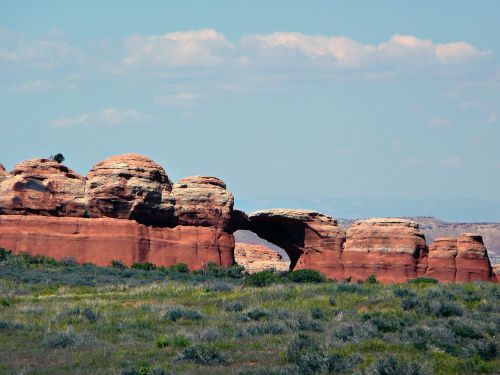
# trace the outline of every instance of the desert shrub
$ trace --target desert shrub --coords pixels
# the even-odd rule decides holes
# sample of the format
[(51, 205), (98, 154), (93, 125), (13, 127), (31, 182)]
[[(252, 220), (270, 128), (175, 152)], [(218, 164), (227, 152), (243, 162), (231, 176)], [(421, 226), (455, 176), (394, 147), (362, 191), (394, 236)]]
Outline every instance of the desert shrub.
[(312, 309), (311, 307), (310, 314), (312, 319), (321, 320), (322, 320), (326, 319), (326, 315), (324, 311), (321, 309), (317, 307), (313, 307)]
[(240, 312), (244, 310), (247, 306), (244, 302), (238, 301), (234, 302), (228, 303), (224, 306), (225, 311), (232, 312)]
[(3, 298), (0, 299), (0, 306), (5, 307), (6, 307), (10, 306), (10, 302), (8, 298), (3, 297)]
[(200, 340), (207, 342), (214, 342), (221, 338), (223, 335), (220, 330), (214, 327), (209, 327), (199, 332), (198, 336), (199, 336)]
[(441, 317), (462, 316), (463, 314), (463, 310), (461, 306), (454, 302), (450, 301), (432, 301), (429, 305), (430, 312), (434, 314), (437, 317)]
[(0, 248), (0, 262), (3, 261), (7, 260), (10, 256), (11, 254), (11, 252), (3, 248)]
[(427, 277), (419, 277), (408, 281), (408, 283), (415, 284), (438, 284), (439, 282), (438, 280), (433, 278)]
[(394, 313), (386, 313), (378, 311), (363, 313), (362, 320), (370, 323), (377, 328), (377, 330), (384, 333), (389, 332), (393, 332), (397, 331), (403, 327), (411, 325), (411, 321), (406, 317), (402, 317)]
[(153, 263), (147, 262), (143, 262), (141, 263), (134, 263), (131, 268), (137, 270), (151, 271), (156, 269), (156, 267)]
[(118, 260), (112, 260), (111, 263), (111, 267), (116, 269), (123, 270), (127, 269), (127, 266), (125, 264)]
[(393, 290), (393, 294), (397, 297), (402, 298), (413, 298), (417, 297), (416, 293), (409, 289), (405, 288), (398, 287)]
[(282, 367), (258, 367), (242, 368), (238, 369), (237, 375), (288, 375), (297, 373), (295, 368), (290, 366), (284, 366)]
[(378, 282), (375, 275), (373, 274), (369, 276), (368, 277), (366, 281), (368, 284), (374, 284), (378, 283)]
[(239, 265), (235, 265), (228, 267), (221, 267), (214, 263), (211, 262), (202, 270), (202, 274), (213, 277), (224, 278), (231, 278), (235, 279), (242, 278), (244, 271), (244, 267)]
[(336, 305), (336, 301), (334, 296), (330, 296), (329, 299), (329, 301), (328, 302), (330, 306), (334, 306)]
[(171, 321), (175, 322), (181, 319), (189, 320), (193, 321), (202, 319), (202, 314), (198, 311), (193, 309), (189, 309), (182, 307), (174, 307), (167, 310), (162, 317)]
[(182, 334), (178, 334), (171, 337), (166, 336), (160, 337), (156, 340), (156, 345), (160, 348), (171, 347), (184, 348), (190, 345), (191, 343), (190, 339)]
[(302, 331), (322, 332), (324, 331), (324, 327), (323, 326), (320, 322), (305, 318), (299, 318), (294, 325), (295, 327), (296, 328)]
[(377, 360), (377, 362), (369, 369), (368, 374), (373, 375), (425, 375), (429, 373), (424, 369), (416, 362), (409, 362), (405, 360), (397, 358), (391, 355), (385, 355)]
[(498, 358), (499, 354), (498, 347), (495, 341), (489, 340), (488, 341), (482, 342), (478, 344), (476, 350), (480, 358), (486, 361), (490, 361), (495, 359)]
[(191, 361), (203, 365), (214, 365), (225, 364), (228, 362), (226, 357), (216, 349), (211, 346), (203, 344), (195, 344), (184, 349), (182, 353), (179, 357), (179, 359), (187, 361)]
[(307, 335), (303, 334), (299, 334), (299, 335), (292, 339), (288, 345), (286, 349), (284, 357), (289, 362), (295, 362), (299, 361), (302, 356), (309, 351), (319, 351), (319, 346), (315, 340), (311, 337)]
[(327, 358), (327, 365), (329, 373), (338, 374), (344, 374), (349, 372), (357, 365), (363, 361), (363, 358), (359, 354), (349, 355), (342, 355), (338, 353), (332, 353)]
[(185, 263), (180, 263), (173, 265), (168, 268), (168, 271), (172, 272), (181, 273), (189, 273), (189, 268), (187, 264)]
[(468, 339), (479, 339), (483, 337), (483, 335), (481, 332), (481, 328), (476, 326), (477, 325), (470, 321), (456, 320), (450, 320), (447, 324), (453, 333), (457, 336)]
[(94, 337), (87, 333), (77, 333), (71, 330), (65, 331), (58, 331), (52, 332), (43, 339), (42, 345), (46, 347), (51, 349), (62, 348), (73, 348), (95, 344), (96, 340)]
[(10, 329), (14, 330), (16, 329), (20, 329), (24, 328), (24, 325), (20, 323), (11, 323), (6, 321), (0, 320), (0, 330), (5, 329)]
[(204, 289), (208, 292), (228, 292), (233, 290), (234, 286), (229, 283), (225, 282), (222, 280), (210, 280), (207, 284), (206, 288)]
[(247, 327), (242, 329), (237, 332), (237, 337), (257, 336), (274, 335), (286, 334), (289, 330), (287, 326), (279, 322), (265, 321), (267, 322), (255, 323)]
[(98, 316), (91, 308), (87, 307), (83, 308), (77, 307), (72, 309), (67, 310), (57, 315), (54, 319), (54, 321), (59, 321), (70, 318), (70, 319), (74, 318), (78, 320), (84, 319), (92, 323), (97, 322)]
[(60, 266), (62, 264), (53, 258), (40, 255), (32, 255), (26, 252), (23, 252), (19, 254), (18, 259), (22, 260), (25, 264), (32, 265), (50, 265), (56, 267)]
[(274, 272), (266, 270), (252, 274), (246, 276), (244, 281), (245, 285), (249, 286), (262, 287), (268, 286), (272, 284), (277, 282), (280, 278)]
[(296, 270), (291, 272), (286, 275), (292, 282), (301, 283), (320, 283), (326, 281), (326, 279), (319, 271), (310, 269), (302, 269)]
[(354, 283), (342, 282), (337, 285), (337, 291), (341, 292), (352, 293), (360, 293), (362, 290), (362, 286), (358, 284)]
[(259, 320), (270, 317), (270, 315), (271, 315), (269, 311), (260, 309), (255, 309), (247, 312), (246, 316), (247, 316), (252, 320), (258, 321)]
[(166, 375), (166, 373), (163, 369), (159, 368), (151, 368), (149, 364), (143, 362), (139, 364), (137, 368), (133, 367), (125, 369), (122, 370), (121, 375)]
[(338, 342), (342, 343), (357, 342), (363, 341), (378, 336), (377, 329), (371, 323), (367, 322), (361, 322), (347, 323), (347, 322), (339, 325), (332, 330), (332, 342), (334, 343)]
[(403, 309), (404, 310), (410, 310), (416, 308), (419, 304), (419, 302), (417, 298), (413, 297), (406, 297), (408, 298), (403, 298), (401, 301), (401, 306)]

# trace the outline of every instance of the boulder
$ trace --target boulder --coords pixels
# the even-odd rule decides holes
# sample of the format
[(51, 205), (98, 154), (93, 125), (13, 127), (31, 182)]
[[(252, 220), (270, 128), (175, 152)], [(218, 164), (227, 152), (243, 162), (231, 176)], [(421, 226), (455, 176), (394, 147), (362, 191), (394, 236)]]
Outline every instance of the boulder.
[(93, 218), (106, 217), (124, 219), (133, 219), (141, 223), (167, 226), (172, 225), (173, 211), (173, 206), (167, 202), (167, 198), (172, 188), (171, 182), (162, 167), (149, 158), (136, 154), (125, 154), (111, 157), (98, 163), (92, 168), (87, 177), (86, 194), (88, 215)]
[(452, 237), (437, 237), (429, 247), (428, 261), (428, 265), (426, 273), (426, 276), (434, 278), (442, 282), (454, 283), (456, 274), (456, 263), (455, 259), (457, 254), (457, 239)]
[(186, 263), (192, 271), (204, 268), (210, 262), (226, 267), (234, 264), (233, 248), (234, 240), (232, 235), (210, 227), (179, 226), (174, 228), (145, 226), (133, 220), (128, 220), (109, 218), (96, 218), (92, 219), (78, 218), (10, 215), (0, 215), (0, 247), (11, 250), (15, 254), (22, 252), (53, 257), (57, 259), (71, 258), (80, 263), (88, 262), (101, 266), (109, 266), (112, 260), (118, 260), (129, 266), (137, 262), (150, 262), (160, 266), (169, 266), (180, 263)]
[(168, 198), (169, 203), (174, 207), (174, 225), (203, 226), (218, 228), (225, 231), (230, 231), (234, 199), (233, 195), (227, 190), (224, 182), (218, 178), (206, 176), (190, 176), (182, 179), (175, 183), (171, 192)]
[(488, 256), (486, 248), (481, 235), (470, 233), (464, 233), (457, 237), (457, 246), (456, 267), (457, 271), (455, 281), (456, 282), (488, 281), (493, 279), (492, 268)]
[(354, 280), (365, 280), (371, 275), (375, 275), (379, 281), (387, 283), (398, 282), (404, 282), (424, 274), (427, 266), (427, 255), (428, 251), (424, 236), (419, 230), (418, 224), (412, 221), (398, 218), (376, 218), (357, 221), (347, 230), (347, 237), (342, 256), (345, 278), (350, 277)]
[(290, 269), (315, 269), (321, 272), (327, 277), (333, 279), (339, 279), (343, 277), (343, 267), (341, 262), (342, 246), (345, 240), (345, 231), (337, 225), (337, 221), (333, 218), (314, 211), (293, 209), (271, 209), (254, 212), (248, 216), (248, 228), (262, 238), (284, 249), (290, 258)]
[(500, 283), (500, 264), (496, 264), (492, 266), (493, 276), (494, 281), (497, 281), (495, 282)]
[(243, 243), (236, 243), (234, 254), (236, 263), (244, 267), (247, 273), (253, 273), (265, 270), (288, 271), (291, 263), (283, 260), (282, 256), (275, 251), (263, 245)]
[(64, 165), (48, 159), (40, 158), (18, 163), (10, 174), (4, 174), (0, 182), (0, 214), (44, 215), (57, 216), (85, 216), (85, 179)]

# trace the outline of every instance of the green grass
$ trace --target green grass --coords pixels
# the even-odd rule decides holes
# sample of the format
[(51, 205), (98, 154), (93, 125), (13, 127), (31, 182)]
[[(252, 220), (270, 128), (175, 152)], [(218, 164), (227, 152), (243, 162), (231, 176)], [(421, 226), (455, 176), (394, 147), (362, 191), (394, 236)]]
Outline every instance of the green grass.
[(372, 281), (365, 283), (325, 282), (314, 273), (302, 272), (297, 275), (281, 274), (254, 276), (247, 282), (238, 268), (223, 271), (212, 265), (202, 272), (187, 272), (184, 266), (167, 269), (141, 266), (130, 270), (117, 263), (112, 267), (79, 266), (68, 260), (59, 262), (41, 257), (15, 256), (0, 251), (0, 373), (13, 374), (290, 374), (338, 373), (373, 374), (451, 374), (500, 373), (499, 344), (500, 310), (500, 288), (497, 284), (481, 283), (450, 285), (424, 281), (386, 286)]

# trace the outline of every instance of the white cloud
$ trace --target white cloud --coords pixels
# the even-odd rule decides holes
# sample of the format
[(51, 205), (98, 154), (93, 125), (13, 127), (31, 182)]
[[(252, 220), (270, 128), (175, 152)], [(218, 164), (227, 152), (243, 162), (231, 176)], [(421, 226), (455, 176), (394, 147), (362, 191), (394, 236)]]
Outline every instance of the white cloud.
[(153, 98), (157, 104), (164, 105), (174, 107), (193, 107), (198, 103), (200, 99), (200, 95), (190, 92), (180, 92), (170, 95), (162, 96), (158, 95)]
[(241, 44), (246, 52), (254, 52), (256, 56), (274, 58), (299, 54), (309, 59), (333, 62), (342, 67), (353, 68), (381, 64), (411, 63), (416, 65), (429, 64), (461, 64), (488, 55), (489, 52), (480, 50), (468, 43), (462, 41), (453, 43), (439, 44), (434, 43), (430, 40), (422, 39), (409, 35), (393, 35), (389, 41), (375, 45), (362, 43), (350, 38), (341, 36), (307, 35), (296, 32), (278, 32), (271, 34), (259, 34), (247, 36), (242, 39)]
[(88, 125), (118, 125), (135, 123), (146, 120), (150, 117), (142, 114), (133, 109), (124, 109), (120, 110), (115, 108), (110, 107), (98, 112), (94, 112), (86, 113), (76, 117), (68, 117), (60, 118), (50, 121), (49, 125), (59, 127), (68, 127)]
[(39, 79), (36, 80), (27, 82), (26, 82), (21, 85), (21, 90), (24, 92), (47, 91), (50, 90), (53, 86), (47, 81)]
[(427, 121), (429, 127), (437, 128), (448, 127), (450, 124), (448, 120), (447, 119), (439, 118), (432, 118)]
[(60, 35), (50, 34), (44, 38), (35, 40), (30, 39), (23, 34), (11, 32), (0, 28), (0, 62), (17, 64), (22, 63), (30, 63), (45, 68), (53, 67), (61, 64), (73, 58), (77, 58), (80, 54), (78, 50), (66, 41), (62, 39)]
[(162, 35), (157, 35), (143, 36), (137, 35), (129, 37), (125, 43), (127, 52), (123, 63), (127, 66), (142, 65), (165, 66), (176, 67), (198, 65), (212, 65), (221, 61), (223, 57), (221, 53), (224, 49), (232, 47), (225, 36), (212, 29), (202, 29), (182, 32), (173, 32)]
[(445, 168), (455, 169), (461, 167), (462, 165), (462, 159), (458, 157), (452, 157), (444, 159), (438, 161), (438, 165)]
[(491, 124), (492, 124), (497, 122), (498, 118), (498, 117), (497, 113), (491, 113), (488, 115), (487, 122)]

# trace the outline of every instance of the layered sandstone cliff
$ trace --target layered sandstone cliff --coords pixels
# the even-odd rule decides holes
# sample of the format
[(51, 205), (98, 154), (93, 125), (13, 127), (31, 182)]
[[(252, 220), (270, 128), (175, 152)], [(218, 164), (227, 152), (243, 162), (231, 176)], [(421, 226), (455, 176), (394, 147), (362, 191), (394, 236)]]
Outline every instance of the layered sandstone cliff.
[(101, 265), (107, 265), (114, 259), (129, 264), (136, 262), (148, 261), (161, 265), (169, 266), (180, 262), (185, 263), (192, 269), (199, 269), (210, 261), (226, 267), (234, 263), (234, 238), (228, 228), (234, 199), (221, 180), (211, 177), (188, 177), (173, 185), (162, 167), (149, 158), (134, 153), (111, 157), (96, 164), (85, 178), (63, 165), (48, 159), (33, 159), (17, 164), (9, 174), (0, 168), (0, 245), (17, 253), (23, 251), (50, 256), (57, 258), (72, 257), (81, 262), (90, 262)]
[[(67, 167), (50, 159), (34, 159), (18, 163), (10, 173), (0, 165), (0, 245), (17, 253), (24, 251), (60, 258), (73, 257), (78, 261), (106, 265), (114, 259), (129, 264), (146, 261), (167, 266), (182, 262), (192, 269), (200, 269), (210, 261), (226, 267), (234, 263), (234, 230), (249, 230), (284, 250), (290, 259), (290, 269), (311, 268), (319, 271), (329, 278), (363, 280), (374, 274), (381, 282), (403, 282), (419, 276), (428, 276), (447, 282), (467, 282), (481, 280), (496, 280), (481, 235), (466, 233), (454, 238), (438, 238), (428, 247), (418, 224), (409, 220), (394, 218), (371, 219), (354, 222), (347, 232), (339, 226), (336, 219), (314, 211), (291, 209), (269, 209), (248, 214), (233, 209), (234, 197), (219, 178), (207, 176), (193, 176), (184, 178), (173, 184), (162, 167), (149, 158), (134, 153), (111, 157), (96, 164), (86, 176), (81, 176)], [(248, 269), (262, 269), (270, 265), (282, 269), (276, 254), (258, 246), (240, 248), (236, 250)]]

